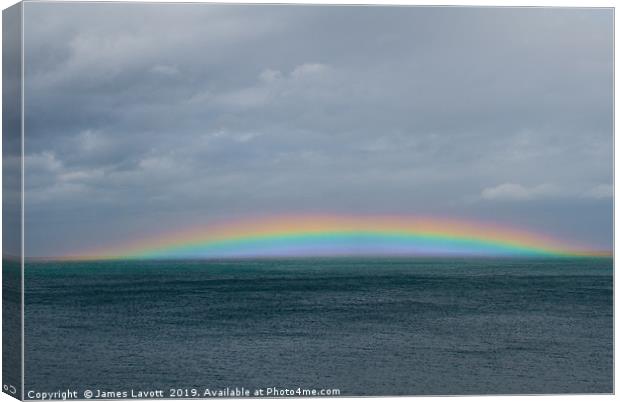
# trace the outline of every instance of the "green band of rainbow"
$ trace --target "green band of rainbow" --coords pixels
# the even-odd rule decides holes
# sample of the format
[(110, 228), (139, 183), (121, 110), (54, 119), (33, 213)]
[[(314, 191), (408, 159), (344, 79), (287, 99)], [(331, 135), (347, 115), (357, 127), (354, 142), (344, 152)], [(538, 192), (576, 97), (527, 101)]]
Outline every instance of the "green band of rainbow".
[(547, 236), (514, 228), (486, 223), (449, 219), (403, 216), (362, 216), (304, 215), (242, 220), (196, 227), (129, 242), (115, 246), (78, 254), (74, 258), (85, 259), (138, 258), (142, 259), (171, 258), (213, 258), (279, 256), (398, 255), (441, 256), (573, 256), (610, 254), (598, 252)]

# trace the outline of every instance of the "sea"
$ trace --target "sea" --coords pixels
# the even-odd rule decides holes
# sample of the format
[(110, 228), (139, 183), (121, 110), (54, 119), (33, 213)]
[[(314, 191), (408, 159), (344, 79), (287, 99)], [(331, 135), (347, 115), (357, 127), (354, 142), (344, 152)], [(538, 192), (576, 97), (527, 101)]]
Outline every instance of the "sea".
[(558, 258), (538, 259), (478, 258), (340, 258), (317, 258), (63, 262), (27, 262), (25, 269), (25, 393), (64, 390), (103, 392), (162, 390), (164, 398), (179, 390), (186, 396), (206, 396), (203, 391), (234, 390), (328, 390), (332, 395), (349, 396), (613, 393), (613, 264), (612, 258)]

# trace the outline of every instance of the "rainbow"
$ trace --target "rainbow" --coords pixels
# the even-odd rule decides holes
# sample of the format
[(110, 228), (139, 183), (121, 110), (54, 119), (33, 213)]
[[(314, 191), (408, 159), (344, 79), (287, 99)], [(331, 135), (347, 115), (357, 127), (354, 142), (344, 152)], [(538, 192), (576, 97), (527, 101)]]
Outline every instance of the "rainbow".
[(74, 259), (161, 259), (194, 258), (279, 257), (290, 256), (573, 256), (610, 255), (605, 252), (599, 252), (548, 236), (512, 227), (483, 222), (427, 217), (395, 216), (293, 215), (239, 220), (193, 227), (127, 242), (74, 255)]

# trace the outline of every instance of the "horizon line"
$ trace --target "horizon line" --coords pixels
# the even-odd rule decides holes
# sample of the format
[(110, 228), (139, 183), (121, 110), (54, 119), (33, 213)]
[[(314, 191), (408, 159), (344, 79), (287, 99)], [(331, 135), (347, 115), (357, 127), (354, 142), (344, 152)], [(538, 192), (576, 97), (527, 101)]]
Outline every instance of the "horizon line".
[[(196, 257), (180, 256), (157, 257), (131, 256), (58, 256), (24, 257), (24, 262), (74, 262), (133, 261), (207, 261), (230, 260), (257, 260), (298, 259), (317, 259), (340, 258), (363, 259), (373, 258), (384, 259), (392, 258), (399, 259), (448, 259), (452, 258), (463, 259), (560, 259), (583, 258), (614, 258), (614, 250), (593, 250), (590, 251), (572, 254), (508, 254), (473, 254), (469, 253), (439, 254), (382, 254), (378, 253), (360, 254), (325, 254), (289, 255), (285, 254), (261, 255), (205, 256)], [(20, 257), (3, 255), (3, 259), (20, 261)]]

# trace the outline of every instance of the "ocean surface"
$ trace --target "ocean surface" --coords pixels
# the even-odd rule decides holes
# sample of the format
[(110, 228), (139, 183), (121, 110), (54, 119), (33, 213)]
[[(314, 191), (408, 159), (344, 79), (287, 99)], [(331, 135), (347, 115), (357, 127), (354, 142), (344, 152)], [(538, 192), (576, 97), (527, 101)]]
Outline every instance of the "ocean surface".
[(136, 389), (163, 389), (166, 395), (170, 388), (218, 389), (227, 387), (339, 389), (342, 395), (403, 395), (577, 393), (612, 393), (613, 389), (613, 266), (611, 258), (547, 259), (493, 259), (320, 258), (192, 261), (32, 262), (26, 264), (25, 317), (25, 390), (43, 391), (65, 389), (114, 391)]

